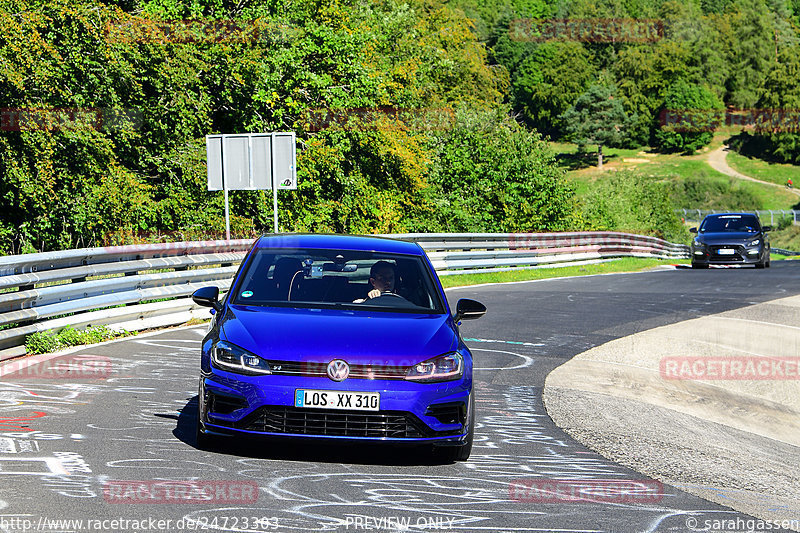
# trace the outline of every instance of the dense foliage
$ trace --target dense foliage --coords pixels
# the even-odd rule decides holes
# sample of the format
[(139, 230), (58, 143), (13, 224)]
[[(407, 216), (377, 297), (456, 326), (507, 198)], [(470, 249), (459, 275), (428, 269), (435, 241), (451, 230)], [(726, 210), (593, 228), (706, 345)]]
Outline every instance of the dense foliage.
[(624, 171), (617, 173), (613, 180), (605, 180), (592, 190), (585, 200), (583, 214), (590, 228), (598, 230), (611, 230), (621, 228), (641, 234), (651, 234), (673, 242), (684, 242), (688, 236), (687, 230), (673, 212), (673, 204), (670, 197), (671, 189), (669, 183), (653, 180), (634, 172)]
[[(616, 85), (620, 90), (626, 112), (637, 121), (631, 139), (640, 145), (650, 144), (666, 151), (693, 151), (708, 143), (711, 138), (698, 128), (697, 135), (676, 135), (663, 125), (661, 111), (671, 105), (702, 106), (698, 109), (720, 109), (720, 102), (737, 109), (791, 108), (798, 89), (797, 76), (800, 4), (797, 0), (664, 0), (649, 1), (581, 0), (494, 0), (488, 3), (477, 0), (449, 0), (479, 20), (476, 25), (489, 46), (491, 58), (510, 72), (510, 104), (531, 126), (558, 139), (571, 131), (563, 114), (593, 85)], [(785, 161), (799, 161), (800, 148), (795, 131), (756, 131), (769, 155)], [(536, 31), (545, 19), (574, 20), (597, 31), (580, 33), (558, 26), (555, 31)], [(621, 30), (615, 39), (608, 20), (627, 21), (634, 19), (642, 22), (642, 26), (660, 30), (658, 34)]]
[[(713, 136), (713, 126), (724, 114), (724, 106), (714, 93), (704, 87), (690, 84), (683, 80), (677, 80), (665, 93), (663, 108), (659, 113), (659, 117), (664, 117), (666, 123), (654, 130), (655, 145), (663, 152), (682, 152), (688, 154), (692, 154), (700, 148), (709, 144)], [(668, 114), (676, 114), (674, 122), (666, 119)], [(691, 112), (684, 112), (680, 110), (691, 110)]]
[[(92, 0), (56, 2), (0, 0), (0, 87), (9, 108), (24, 108), (22, 121), (0, 132), (0, 240), (3, 253), (110, 244), (166, 234), (165, 238), (197, 238), (220, 233), (223, 227), (222, 194), (207, 192), (204, 141), (206, 133), (291, 130), (299, 133), (298, 190), (280, 192), (281, 230), (393, 232), (467, 228), (486, 231), (548, 230), (569, 226), (571, 194), (540, 137), (515, 124), (502, 104), (509, 83), (505, 69), (487, 64), (486, 52), (463, 12), (430, 0), (372, 2), (304, 0), (282, 3), (175, 2), (160, 0), (114, 5)], [(271, 230), (272, 205), (265, 191), (232, 191), (233, 232), (242, 236)], [(65, 115), (63, 109), (90, 109), (86, 116)]]
[[(660, 122), (661, 111), (676, 106), (720, 110), (720, 106), (800, 109), (798, 0), (567, 0), (251, 0), (123, 0), (0, 0), (0, 94), (4, 94), (0, 139), (0, 253), (14, 253), (108, 244), (158, 238), (187, 239), (220, 236), (223, 226), (222, 193), (207, 192), (204, 135), (256, 131), (295, 131), (298, 135), (298, 190), (280, 192), (281, 230), (364, 232), (444, 231), (521, 231), (575, 229), (595, 223), (576, 204), (540, 134), (562, 138), (596, 119), (568, 114), (597, 87), (616, 87), (614, 129), (625, 123), (626, 136), (609, 131), (604, 144), (651, 144), (665, 151), (694, 151), (709, 142), (705, 133), (667, 131)], [(642, 38), (543, 38), (535, 23), (547, 19), (602, 21), (613, 19), (650, 20), (659, 33)], [(232, 191), (232, 231), (241, 237), (271, 230), (272, 202), (266, 191)], [(796, 129), (759, 127), (742, 136), (741, 146), (756, 146), (776, 160), (800, 162), (800, 136)]]

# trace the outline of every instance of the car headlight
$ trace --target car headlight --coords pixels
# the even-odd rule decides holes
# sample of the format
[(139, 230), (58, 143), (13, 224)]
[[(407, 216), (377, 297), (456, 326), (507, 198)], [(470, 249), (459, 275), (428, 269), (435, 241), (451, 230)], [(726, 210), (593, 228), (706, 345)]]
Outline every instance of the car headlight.
[(463, 375), (463, 358), (459, 353), (455, 352), (424, 361), (415, 365), (408, 370), (405, 380), (430, 382), (441, 381), (446, 381), (458, 379)]
[(753, 241), (749, 243), (748, 242), (748, 246), (756, 246), (760, 244), (760, 239), (757, 239)]
[(239, 373), (255, 375), (256, 374), (271, 374), (271, 370), (267, 361), (256, 355), (251, 353), (244, 349), (226, 341), (219, 340), (212, 348), (212, 362), (219, 368)]
[(703, 247), (704, 245), (704, 243), (697, 238), (696, 237), (693, 241), (694, 246), (699, 247)]

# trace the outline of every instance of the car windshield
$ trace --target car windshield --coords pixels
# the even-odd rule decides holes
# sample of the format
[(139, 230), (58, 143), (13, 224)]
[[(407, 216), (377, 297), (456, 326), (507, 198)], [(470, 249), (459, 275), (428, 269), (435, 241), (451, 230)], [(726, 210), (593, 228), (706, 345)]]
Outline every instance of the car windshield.
[(715, 217), (709, 217), (704, 220), (700, 228), (701, 232), (715, 233), (718, 232), (755, 232), (759, 231), (760, 225), (757, 218), (751, 215), (726, 215)]
[(399, 312), (444, 313), (444, 307), (426, 263), (418, 256), (346, 250), (302, 249), (265, 249), (256, 250), (232, 296), (234, 304), (285, 307), (302, 307), (321, 308), (328, 307)]

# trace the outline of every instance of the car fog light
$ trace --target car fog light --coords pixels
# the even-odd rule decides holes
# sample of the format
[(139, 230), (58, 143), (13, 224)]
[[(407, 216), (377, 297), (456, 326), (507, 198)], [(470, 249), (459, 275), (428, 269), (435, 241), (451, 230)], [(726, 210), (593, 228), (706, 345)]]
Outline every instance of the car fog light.
[(703, 255), (703, 252), (701, 251), (694, 251), (694, 254), (697, 255)]
[(758, 254), (758, 250), (748, 250), (747, 254), (753, 255)]

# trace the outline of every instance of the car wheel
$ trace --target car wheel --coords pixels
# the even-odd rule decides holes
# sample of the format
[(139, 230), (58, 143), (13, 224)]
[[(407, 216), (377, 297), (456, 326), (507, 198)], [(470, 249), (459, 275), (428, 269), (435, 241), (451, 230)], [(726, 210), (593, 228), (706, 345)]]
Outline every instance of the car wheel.
[(708, 268), (708, 264), (694, 263), (694, 261), (691, 265), (692, 268), (695, 269), (704, 269)]
[(761, 261), (756, 263), (755, 264), (755, 268), (760, 269), (761, 269), (765, 268), (766, 264), (766, 262), (765, 261)]

